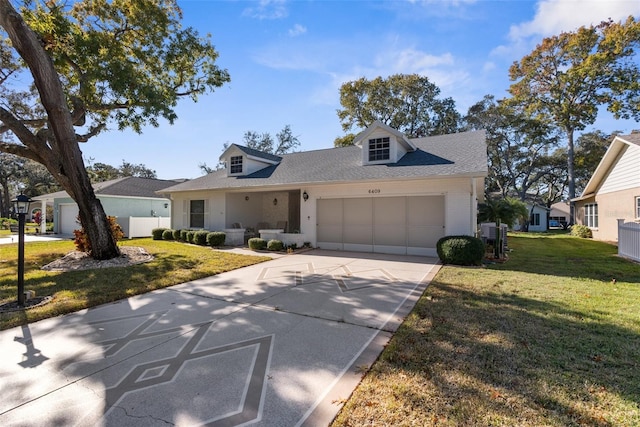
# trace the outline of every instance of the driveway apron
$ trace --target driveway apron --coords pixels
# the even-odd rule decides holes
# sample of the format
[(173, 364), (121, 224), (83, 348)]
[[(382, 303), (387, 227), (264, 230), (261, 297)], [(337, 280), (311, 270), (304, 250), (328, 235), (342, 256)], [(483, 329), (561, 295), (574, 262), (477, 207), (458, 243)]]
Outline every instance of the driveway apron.
[(157, 426), (161, 425), (254, 426), (316, 426), (329, 424), (362, 377), (440, 267), (433, 258), (313, 250), (309, 252), (284, 256), (270, 261), (75, 313), (0, 332), (0, 426)]

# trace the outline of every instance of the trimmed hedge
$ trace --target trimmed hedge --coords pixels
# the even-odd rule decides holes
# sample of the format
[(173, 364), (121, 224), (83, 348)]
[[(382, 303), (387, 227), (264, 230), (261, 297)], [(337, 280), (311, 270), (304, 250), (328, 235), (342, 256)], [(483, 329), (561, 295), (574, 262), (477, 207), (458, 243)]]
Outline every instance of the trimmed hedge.
[(248, 244), (250, 249), (255, 250), (263, 250), (267, 247), (267, 243), (264, 239), (255, 237), (257, 238), (252, 238), (248, 240)]
[(168, 229), (165, 228), (155, 228), (151, 230), (153, 240), (163, 240), (163, 232)]
[(181, 240), (181, 230), (179, 229), (177, 230), (173, 230), (173, 236), (174, 240), (179, 241)]
[(463, 235), (461, 236), (446, 236), (440, 239), (437, 243), (437, 253), (443, 264), (464, 265), (481, 265), (485, 250), (485, 246), (481, 239), (470, 236)]
[(184, 242), (186, 242), (188, 241), (188, 237), (187, 235), (189, 231), (188, 229), (184, 229), (180, 230), (180, 239), (178, 239)]
[(593, 236), (592, 231), (588, 226), (576, 224), (571, 227), (570, 235), (582, 238), (592, 238)]
[(162, 239), (165, 240), (174, 240), (173, 235), (173, 230), (169, 229), (165, 229), (162, 234)]
[(211, 232), (207, 234), (206, 239), (208, 245), (214, 247), (216, 247), (223, 246), (226, 238), (226, 234), (223, 232)]
[(194, 243), (195, 233), (197, 232), (194, 230), (188, 230), (186, 234), (186, 242), (190, 243)]
[(267, 245), (267, 249), (271, 251), (282, 251), (284, 248), (283, 242), (279, 240), (273, 239), (268, 241)]
[(194, 242), (195, 244), (203, 246), (207, 244), (207, 236), (210, 232), (206, 230), (199, 230), (194, 233)]

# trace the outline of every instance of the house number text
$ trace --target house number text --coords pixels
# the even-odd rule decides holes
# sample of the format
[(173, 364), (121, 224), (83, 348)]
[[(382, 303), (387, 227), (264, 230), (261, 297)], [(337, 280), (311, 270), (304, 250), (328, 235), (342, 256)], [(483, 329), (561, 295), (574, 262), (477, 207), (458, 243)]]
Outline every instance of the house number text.
[(369, 189), (368, 192), (370, 194), (377, 194), (381, 192), (381, 190), (379, 189)]

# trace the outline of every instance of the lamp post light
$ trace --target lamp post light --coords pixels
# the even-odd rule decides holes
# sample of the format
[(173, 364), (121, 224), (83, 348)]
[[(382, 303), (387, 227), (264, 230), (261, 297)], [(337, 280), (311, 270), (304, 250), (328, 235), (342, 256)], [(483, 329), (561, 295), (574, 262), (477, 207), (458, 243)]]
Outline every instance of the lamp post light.
[(31, 200), (28, 196), (21, 194), (13, 200), (14, 210), (18, 216), (19, 233), (18, 252), (18, 306), (23, 307), (25, 303), (24, 282), (24, 242), (25, 220), (25, 216), (29, 211), (29, 207)]

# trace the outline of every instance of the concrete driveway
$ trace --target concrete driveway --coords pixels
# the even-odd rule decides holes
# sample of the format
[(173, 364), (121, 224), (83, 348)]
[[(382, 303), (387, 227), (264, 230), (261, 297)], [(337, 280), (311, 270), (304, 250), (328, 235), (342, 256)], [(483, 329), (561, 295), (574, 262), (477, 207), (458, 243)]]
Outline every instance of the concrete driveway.
[(340, 410), (340, 400), (347, 399), (362, 377), (361, 370), (373, 362), (439, 268), (435, 258), (315, 251), (281, 257), (267, 262), (71, 314), (0, 332), (0, 426), (157, 426), (161, 425), (256, 426), (326, 426)]

